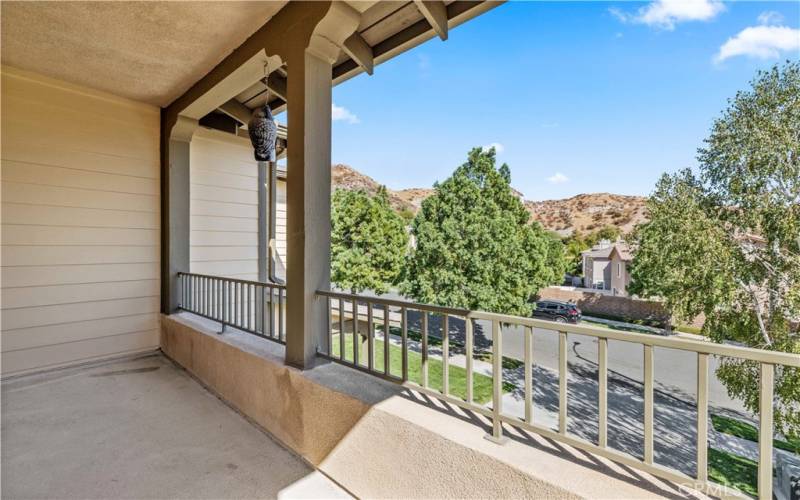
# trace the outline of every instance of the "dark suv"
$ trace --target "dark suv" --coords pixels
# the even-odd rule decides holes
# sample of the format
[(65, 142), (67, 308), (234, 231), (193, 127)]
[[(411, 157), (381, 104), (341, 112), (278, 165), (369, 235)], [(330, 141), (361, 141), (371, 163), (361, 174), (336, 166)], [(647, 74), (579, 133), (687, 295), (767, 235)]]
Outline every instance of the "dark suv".
[(535, 308), (533, 312), (533, 316), (562, 323), (578, 323), (581, 318), (581, 312), (575, 304), (566, 302), (547, 300), (543, 300), (535, 302)]

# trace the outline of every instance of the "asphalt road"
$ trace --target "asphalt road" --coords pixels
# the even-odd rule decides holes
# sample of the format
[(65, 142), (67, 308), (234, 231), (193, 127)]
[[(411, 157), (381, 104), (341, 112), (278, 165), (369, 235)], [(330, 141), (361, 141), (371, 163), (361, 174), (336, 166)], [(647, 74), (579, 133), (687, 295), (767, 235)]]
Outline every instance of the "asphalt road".
[[(654, 354), (655, 389), (668, 399), (674, 398), (685, 404), (696, 404), (697, 356), (691, 352), (655, 347)], [(643, 345), (609, 339), (608, 354), (609, 378), (618, 382), (641, 386), (643, 381)], [(597, 341), (594, 337), (570, 334), (568, 338), (568, 363), (572, 377), (587, 377), (596, 384)], [(717, 356), (709, 356), (709, 404), (711, 408), (734, 413), (740, 417), (755, 421), (755, 417), (745, 409), (740, 400), (728, 397), (726, 388), (715, 375), (719, 360)], [(534, 366), (557, 371), (558, 367), (558, 331), (535, 328), (534, 333)], [(503, 331), (503, 356), (524, 360), (524, 339), (522, 327), (505, 327)], [(488, 322), (476, 321), (474, 328), (476, 349), (491, 350), (491, 326)], [(464, 321), (457, 318), (449, 318), (450, 339), (463, 343), (465, 332)], [(440, 317), (429, 316), (429, 335), (440, 336), (441, 330)], [(409, 327), (419, 330), (421, 326), (421, 313), (409, 309)], [(403, 296), (390, 292), (382, 297), (400, 300), (408, 300)]]
[[(655, 347), (654, 352), (655, 387), (666, 396), (676, 398), (685, 403), (694, 403), (696, 396), (697, 355), (691, 352)], [(608, 356), (609, 376), (615, 378), (620, 382), (628, 382), (634, 385), (641, 385), (643, 380), (643, 345), (609, 339)], [(573, 376), (585, 376), (596, 380), (597, 338), (571, 333), (568, 337), (568, 363)], [(558, 331), (536, 328), (534, 332), (533, 353), (534, 365), (558, 371)], [(716, 378), (715, 372), (720, 360), (716, 357), (709, 356), (709, 404), (713, 407), (740, 413), (744, 416), (749, 415), (739, 400), (730, 398), (724, 385)], [(503, 332), (503, 356), (524, 360), (524, 332), (522, 327), (504, 327)], [(492, 340), (490, 322), (476, 321), (474, 328), (476, 349), (491, 350)], [(449, 322), (450, 338), (458, 342), (464, 343), (464, 321), (457, 318), (451, 318)], [(431, 316), (429, 320), (430, 335), (441, 336), (440, 318)], [(421, 327), (421, 313), (409, 311), (409, 326), (416, 329)]]

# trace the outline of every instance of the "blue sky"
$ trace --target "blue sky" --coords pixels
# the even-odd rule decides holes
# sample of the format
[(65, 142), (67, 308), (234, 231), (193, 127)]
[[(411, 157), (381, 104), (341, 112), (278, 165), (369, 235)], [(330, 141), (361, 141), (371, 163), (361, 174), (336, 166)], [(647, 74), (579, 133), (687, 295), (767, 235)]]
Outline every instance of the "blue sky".
[(346, 163), (394, 189), (428, 186), (447, 177), (461, 163), (470, 147), (501, 144), (498, 161), (510, 164), (513, 185), (529, 199), (556, 199), (593, 191), (647, 196), (661, 173), (695, 166), (695, 154), (711, 124), (738, 89), (745, 89), (757, 70), (768, 68), (777, 61), (800, 58), (800, 3), (691, 1), (660, 0), (653, 2), (509, 2), (450, 31), (448, 41), (434, 39), (375, 68), (374, 76), (361, 75), (334, 88), (333, 163)]

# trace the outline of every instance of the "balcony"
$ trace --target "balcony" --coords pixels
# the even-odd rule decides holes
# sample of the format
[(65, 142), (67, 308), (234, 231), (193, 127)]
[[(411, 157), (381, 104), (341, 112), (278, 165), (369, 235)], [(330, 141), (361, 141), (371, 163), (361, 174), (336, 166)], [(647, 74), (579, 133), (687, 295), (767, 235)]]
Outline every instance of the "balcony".
[[(390, 497), (497, 497), (620, 498), (740, 496), (712, 481), (709, 445), (722, 438), (709, 426), (712, 396), (719, 393), (712, 370), (719, 355), (748, 359), (760, 366), (759, 444), (746, 450), (757, 463), (759, 497), (772, 499), (773, 467), (781, 452), (772, 448), (772, 403), (774, 370), (800, 366), (795, 356), (713, 343), (651, 336), (336, 292), (330, 287), (330, 167), (331, 87), (379, 64), (496, 6), (496, 2), (319, 2), (98, 4), (92, 13), (77, 3), (45, 4), (4, 2), (2, 90), (2, 398), (2, 494), (14, 498), (280, 497), (285, 498)], [(291, 117), (279, 134), (287, 169), (254, 161), (244, 125), (260, 105)], [(662, 373), (664, 356), (681, 356), (692, 374)], [(613, 363), (619, 354), (638, 360), (633, 371), (619, 371)], [(679, 377), (684, 390), (675, 401), (670, 387)], [(139, 29), (144, 18), (159, 29)]]
[[(377, 297), (320, 290), (316, 299), (326, 303), (328, 312), (327, 349), (317, 356), (404, 387), (403, 398), (424, 403), (447, 416), (462, 419), (485, 430), (488, 441), (502, 446), (510, 440), (530, 444), (534, 436), (588, 455), (593, 460), (606, 459), (667, 481), (675, 488), (688, 488), (719, 496), (737, 496), (736, 491), (717, 485), (709, 474), (709, 449), (714, 448), (754, 457), (772, 481), (773, 460), (785, 452), (771, 448), (772, 426), (771, 420), (772, 382), (775, 366), (797, 366), (800, 360), (791, 355), (695, 340), (647, 335), (482, 312), (439, 307)], [(187, 274), (182, 276), (181, 309), (222, 324), (221, 334), (226, 326), (281, 343), (280, 324), (268, 318), (282, 317), (280, 288), (269, 284)], [(761, 365), (763, 413), (759, 423), (763, 446), (736, 447), (743, 443), (728, 439), (710, 426), (709, 393), (718, 401), (724, 390), (712, 375), (721, 356), (755, 361)], [(677, 356), (679, 366), (695, 365), (694, 392), (676, 391), (670, 371)], [(609, 368), (609, 345), (616, 356), (640, 356), (641, 375), (621, 373)], [(668, 365), (656, 375), (657, 351)], [(535, 357), (534, 349), (542, 349), (546, 352)], [(213, 322), (204, 327), (213, 331)]]

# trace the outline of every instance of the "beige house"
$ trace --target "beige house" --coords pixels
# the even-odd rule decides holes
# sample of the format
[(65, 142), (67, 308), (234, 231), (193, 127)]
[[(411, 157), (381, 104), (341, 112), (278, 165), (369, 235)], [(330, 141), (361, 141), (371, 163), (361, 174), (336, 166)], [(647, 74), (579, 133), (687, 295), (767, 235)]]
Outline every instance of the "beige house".
[[(645, 498), (690, 494), (737, 495), (708, 479), (709, 372), (715, 355), (758, 362), (761, 372), (759, 496), (772, 499), (772, 402), (775, 365), (800, 367), (797, 356), (699, 341), (638, 334), (541, 320), (336, 292), (330, 289), (331, 88), (351, 77), (380, 70), (380, 64), (430, 39), (446, 40), (452, 29), (498, 6), (498, 2), (447, 1), (237, 2), (2, 2), (1, 252), (2, 496), (10, 498), (256, 498), (590, 497)], [(668, 463), (656, 444), (663, 422), (655, 419), (655, 346), (686, 351), (697, 358), (696, 418), (687, 416), (681, 427), (697, 429), (688, 447), (691, 465)], [(642, 383), (641, 414), (622, 416), (609, 402), (608, 340), (624, 341), (642, 349)], [(278, 145), (286, 160), (285, 177), (274, 165), (255, 163), (244, 126), (255, 108), (265, 105), (288, 115)], [(597, 377), (586, 390), (596, 391), (596, 400), (575, 389), (568, 362), (569, 338), (578, 334), (595, 338)], [(533, 334), (555, 341), (554, 387), (546, 409), (534, 405)], [(503, 371), (504, 339), (511, 327), (519, 331), (524, 369), (515, 374), (516, 391), (506, 388), (512, 374)], [(638, 434), (618, 444), (613, 429), (638, 427)], [(491, 61), (476, 62), (478, 71), (491, 71)]]
[(630, 275), (628, 267), (633, 259), (628, 245), (624, 241), (611, 242), (607, 240), (601, 240), (598, 244), (582, 253), (584, 278), (584, 287), (601, 290), (609, 290), (614, 295), (627, 296), (627, 286), (630, 281)]

